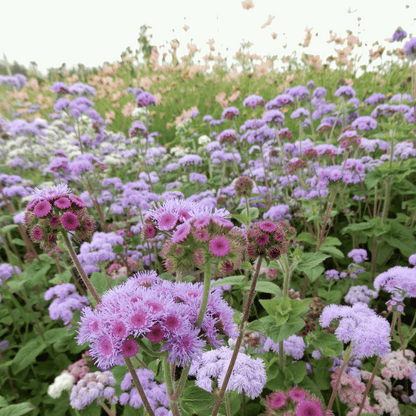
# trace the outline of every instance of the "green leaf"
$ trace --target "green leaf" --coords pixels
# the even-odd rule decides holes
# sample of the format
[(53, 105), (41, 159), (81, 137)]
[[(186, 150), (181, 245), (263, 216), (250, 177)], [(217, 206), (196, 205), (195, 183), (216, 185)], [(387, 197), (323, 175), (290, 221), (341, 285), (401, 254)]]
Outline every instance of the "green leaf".
[(0, 416), (20, 416), (25, 414), (35, 409), (35, 406), (33, 405), (29, 402), (25, 402), (19, 404), (11, 405), (4, 407), (0, 410)]
[(43, 343), (39, 337), (31, 340), (21, 348), (19, 350), (14, 358), (12, 366), (12, 370), (14, 374), (16, 374), (23, 370), (28, 366), (35, 361), (38, 355), (46, 348), (47, 344)]
[(320, 388), (307, 376), (305, 376), (301, 382), (300, 381), (299, 386), (304, 388), (308, 390), (316, 396), (322, 400), (324, 400), (324, 398), (321, 392), (320, 393)]
[(276, 326), (275, 328), (271, 328), (271, 330), (269, 333), (269, 337), (275, 342), (280, 342), (285, 340), (295, 333), (299, 331), (305, 326), (305, 321), (301, 318), (297, 317), (291, 320), (284, 323), (280, 326)]
[(15, 245), (24, 246), (26, 246), (26, 243), (21, 239), (19, 238), (15, 238), (12, 240)]
[(134, 217), (126, 221), (128, 223), (135, 223), (141, 221), (141, 217), (139, 216), (135, 216), (137, 217)]
[(303, 313), (306, 313), (309, 309), (309, 303), (310, 303), (312, 299), (306, 299), (302, 300), (294, 299), (290, 299), (291, 306), (292, 310), (290, 311), (290, 315), (291, 317), (295, 317)]
[(342, 352), (344, 348), (344, 344), (336, 338), (334, 334), (320, 332), (315, 339), (310, 342), (315, 346), (322, 350), (323, 354), (329, 357), (334, 356), (339, 356)]
[(306, 242), (313, 245), (316, 245), (317, 243), (311, 234), (306, 232), (303, 232), (296, 236), (296, 241), (299, 242)]
[[(93, 272), (90, 278), (91, 282), (97, 291), (97, 292), (101, 297), (104, 292), (105, 292), (109, 290), (108, 284), (103, 274), (98, 272)], [(108, 279), (112, 287), (116, 285), (116, 282), (111, 278), (107, 276)]]
[(255, 219), (259, 217), (259, 209), (256, 207), (253, 207), (249, 208), (249, 215), (251, 220)]
[(0, 218), (0, 222), (9, 222), (13, 220), (13, 216), (9, 214), (7, 215), (1, 215)]
[(364, 182), (368, 189), (370, 189), (374, 188), (377, 183), (379, 183), (382, 177), (382, 175), (380, 171), (377, 168), (374, 170), (366, 173)]
[(368, 222), (361, 222), (363, 223), (351, 224), (345, 227), (341, 230), (341, 234), (345, 235), (348, 232), (352, 234), (356, 232), (357, 232), (370, 229), (374, 227), (374, 223)]
[(298, 361), (298, 362), (288, 365), (285, 370), (286, 375), (290, 378), (296, 383), (300, 383), (304, 378), (306, 375), (306, 363), (303, 361)]
[(0, 396), (0, 407), (4, 407), (8, 405), (8, 403), (6, 399), (4, 397)]
[(18, 225), (16, 224), (11, 224), (7, 225), (0, 229), (0, 230), (2, 233), (6, 233), (16, 228), (18, 228)]
[(251, 263), (247, 261), (245, 261), (241, 264), (240, 269), (246, 270), (253, 271), (253, 267)]
[(235, 214), (231, 215), (231, 217), (236, 219), (244, 224), (248, 224), (250, 222), (250, 218), (246, 215), (242, 214)]
[(279, 302), (279, 300), (275, 298), (274, 299), (268, 300), (260, 300), (260, 303), (266, 311), (270, 316), (274, 316), (278, 314), (279, 312), (278, 308)]
[(320, 277), (325, 270), (325, 268), (321, 266), (318, 266), (311, 269), (304, 270), (304, 273), (308, 276), (310, 284), (311, 283), (312, 283), (319, 277)]
[[(281, 291), (279, 287), (275, 284), (271, 282), (265, 281), (258, 281), (256, 285), (255, 290), (256, 292), (273, 294), (281, 297)], [(250, 289), (250, 285), (249, 285), (244, 288), (244, 289), (248, 290)]]
[(119, 254), (123, 253), (125, 250), (125, 246), (121, 245), (122, 244), (118, 244), (114, 246), (112, 252)]
[(335, 245), (338, 246), (342, 244), (340, 240), (338, 238), (332, 237), (327, 237), (322, 244), (321, 247), (324, 246), (331, 246)]
[(344, 258), (344, 254), (338, 249), (334, 247), (326, 246), (321, 246), (320, 251), (326, 252), (332, 254), (334, 257), (339, 258)]
[(65, 338), (70, 336), (74, 338), (75, 334), (74, 330), (66, 328), (59, 328), (51, 329), (47, 331), (44, 333), (44, 337), (46, 341), (47, 344), (52, 344)]
[(243, 275), (240, 275), (236, 276), (231, 276), (224, 278), (220, 280), (215, 281), (211, 283), (211, 287), (223, 286), (228, 285), (236, 285), (241, 284), (244, 280), (245, 276)]
[(390, 224), (391, 225), (390, 232), (384, 235), (384, 239), (390, 246), (398, 248), (405, 257), (409, 257), (416, 252), (416, 243), (415, 238), (412, 231), (398, 222), (399, 221), (391, 221)]
[(304, 271), (315, 267), (322, 263), (325, 259), (329, 258), (330, 256), (322, 253), (316, 252), (318, 253), (305, 253), (303, 254), (301, 262), (297, 265), (297, 270), (302, 271)]
[(190, 414), (197, 413), (204, 410), (213, 405), (219, 400), (214, 394), (210, 393), (203, 389), (196, 386), (191, 386), (184, 390), (180, 399), (180, 405), (183, 411)]

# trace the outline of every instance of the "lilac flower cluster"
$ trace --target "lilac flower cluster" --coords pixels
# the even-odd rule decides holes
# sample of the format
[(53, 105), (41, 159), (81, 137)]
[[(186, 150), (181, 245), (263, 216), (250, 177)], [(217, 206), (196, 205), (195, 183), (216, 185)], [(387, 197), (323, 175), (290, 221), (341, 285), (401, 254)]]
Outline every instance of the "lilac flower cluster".
[(352, 286), (349, 290), (347, 294), (344, 299), (346, 303), (353, 305), (360, 302), (367, 304), (372, 300), (371, 297), (374, 299), (377, 298), (378, 294), (376, 291), (371, 290), (365, 285), (359, 285), (357, 286)]
[(115, 393), (115, 389), (112, 387), (117, 383), (113, 375), (110, 371), (101, 372), (97, 371), (97, 372), (87, 374), (75, 385), (72, 388), (70, 396), (70, 406), (76, 409), (80, 410), (91, 404), (95, 401), (100, 405), (100, 399), (107, 399), (110, 404), (115, 404), (118, 402), (118, 398)]
[[(303, 337), (294, 334), (283, 341), (283, 346), (284, 354), (292, 357), (296, 360), (300, 360), (303, 357), (306, 347)], [(275, 343), (271, 338), (267, 338), (264, 342), (262, 352), (267, 352), (271, 350), (278, 354), (279, 354), (279, 343)]]
[(7, 280), (11, 277), (12, 277), (14, 273), (18, 274), (22, 273), (18, 266), (13, 266), (7, 263), (3, 263), (1, 264), (0, 265), (0, 286), (4, 285), (3, 284), (3, 280)]
[(24, 86), (27, 84), (27, 78), (23, 75), (18, 73), (11, 76), (7, 76), (1, 75), (0, 78), (0, 85), (8, 84), (9, 85), (16, 88), (18, 90), (19, 90)]
[(220, 335), (235, 336), (235, 325), (233, 321), (233, 311), (221, 297), (220, 292), (215, 289), (211, 289), (206, 312), (200, 328), (195, 327), (202, 299), (203, 284), (175, 283), (160, 279), (155, 272), (142, 272), (135, 275), (122, 284), (104, 293), (102, 297), (102, 302), (96, 310), (89, 308), (83, 309), (78, 339), (80, 345), (90, 341), (90, 354), (100, 368), (106, 369), (114, 365), (123, 356), (130, 357), (136, 355), (138, 348), (136, 340), (145, 337), (153, 343), (163, 343), (159, 349), (169, 352), (168, 362), (174, 362), (183, 367), (193, 359), (199, 356), (207, 342), (217, 349), (221, 344)]
[(263, 98), (261, 96), (257, 95), (249, 95), (249, 96), (245, 98), (243, 102), (243, 106), (248, 107), (252, 107), (253, 111), (258, 105), (263, 106), (264, 106), (265, 102)]
[(335, 331), (335, 334), (339, 340), (345, 343), (352, 342), (352, 353), (355, 357), (360, 359), (374, 356), (385, 357), (390, 351), (390, 324), (386, 319), (379, 316), (364, 303), (357, 303), (351, 307), (332, 304), (326, 307), (323, 311), (319, 319), (320, 325), (324, 328), (328, 327), (335, 320), (339, 320), (338, 326)]
[(384, 272), (378, 275), (374, 281), (374, 286), (377, 291), (382, 290), (393, 295), (401, 299), (416, 297), (416, 268), (411, 268), (399, 266), (395, 266)]
[(356, 263), (360, 263), (365, 261), (363, 260), (368, 260), (368, 258), (367, 251), (364, 249), (353, 249), (348, 253), (348, 257), (354, 259), (352, 260)]
[(404, 47), (404, 53), (408, 58), (412, 60), (416, 59), (416, 37), (412, 37), (409, 41), (407, 41)]
[[(168, 416), (169, 401), (165, 383), (159, 384), (154, 380), (154, 375), (152, 370), (137, 368), (136, 373), (151, 407), (157, 416)], [(119, 402), (123, 406), (128, 404), (138, 410), (143, 404), (136, 387), (134, 387), (132, 383), (133, 379), (131, 374), (127, 373), (121, 383), (120, 387), (124, 392), (120, 395)]]
[[(253, 400), (260, 395), (266, 383), (267, 379), (264, 361), (260, 358), (253, 359), (249, 355), (239, 352), (228, 384), (226, 390), (227, 392), (236, 391), (241, 394), (243, 392)], [(192, 362), (191, 368), (189, 374), (196, 376), (196, 385), (209, 392), (213, 392), (213, 380), (217, 388), (221, 389), (233, 352), (229, 347), (222, 347), (211, 351), (204, 352), (200, 358)]]
[(207, 180), (207, 176), (206, 175), (194, 172), (190, 174), (189, 178), (190, 182), (198, 182), (202, 185), (204, 185), (205, 184)]
[(64, 321), (64, 325), (68, 325), (73, 317), (73, 311), (82, 309), (90, 303), (87, 298), (76, 293), (75, 292), (76, 289), (74, 285), (69, 283), (62, 283), (64, 284), (57, 285), (47, 290), (44, 295), (44, 298), (47, 302), (56, 296), (56, 297), (49, 306), (49, 315), (52, 320), (62, 319)]

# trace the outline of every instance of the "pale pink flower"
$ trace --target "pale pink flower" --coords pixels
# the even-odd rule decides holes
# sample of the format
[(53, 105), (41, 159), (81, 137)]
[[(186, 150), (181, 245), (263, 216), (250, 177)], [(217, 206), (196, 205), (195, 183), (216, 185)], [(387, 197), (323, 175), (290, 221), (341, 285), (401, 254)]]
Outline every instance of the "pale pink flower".
[(276, 17), (274, 16), (269, 15), (269, 16), (268, 20), (260, 27), (263, 29), (270, 25), (274, 19)]

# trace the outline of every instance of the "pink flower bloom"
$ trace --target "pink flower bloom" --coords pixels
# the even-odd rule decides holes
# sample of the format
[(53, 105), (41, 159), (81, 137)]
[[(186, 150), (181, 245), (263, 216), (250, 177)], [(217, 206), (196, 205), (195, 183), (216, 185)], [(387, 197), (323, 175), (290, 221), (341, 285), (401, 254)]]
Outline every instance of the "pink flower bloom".
[(126, 327), (122, 321), (117, 321), (113, 324), (112, 329), (112, 333), (114, 337), (121, 340), (122, 339), (126, 336), (127, 331)]
[(207, 217), (203, 218), (195, 220), (193, 224), (196, 229), (202, 228), (208, 226), (210, 221), (211, 220)]
[(176, 231), (175, 232), (172, 237), (172, 241), (175, 243), (180, 243), (184, 241), (188, 236), (190, 234), (191, 228), (190, 224), (186, 222), (178, 226)]
[(301, 402), (304, 400), (305, 400), (306, 395), (305, 391), (300, 389), (294, 388), (293, 388), (288, 391), (288, 395), (290, 399), (294, 402), (300, 403)]
[(209, 232), (203, 229), (197, 229), (194, 234), (195, 239), (199, 241), (208, 241), (210, 237)]
[(154, 225), (152, 224), (146, 224), (145, 223), (143, 232), (146, 239), (147, 238), (153, 238), (156, 234), (156, 229)]
[(33, 227), (30, 232), (30, 236), (34, 242), (41, 242), (44, 236), (44, 231), (42, 227), (37, 225)]
[(112, 355), (114, 350), (111, 340), (107, 335), (105, 335), (98, 339), (98, 349), (101, 355), (104, 356), (108, 357)]
[(77, 228), (79, 224), (77, 215), (74, 214), (70, 212), (69, 212), (62, 214), (61, 220), (62, 226), (67, 230), (74, 230)]
[(225, 237), (217, 237), (210, 241), (210, 245), (209, 248), (210, 252), (218, 257), (223, 257), (227, 255), (230, 249), (230, 245), (228, 241)]
[(156, 343), (162, 341), (164, 337), (165, 333), (159, 323), (157, 323), (150, 328), (150, 332), (147, 335), (147, 337), (151, 342)]
[(269, 403), (269, 407), (273, 410), (278, 410), (286, 406), (287, 403), (286, 396), (283, 392), (278, 392), (278, 393), (274, 395), (271, 399)]
[(80, 198), (79, 197), (72, 194), (70, 194), (69, 197), (71, 201), (76, 207), (81, 208), (82, 208), (86, 206), (85, 202)]
[(136, 341), (132, 339), (128, 339), (122, 344), (121, 351), (122, 355), (126, 357), (132, 357), (136, 355), (138, 351), (138, 345)]
[(52, 205), (47, 201), (41, 201), (35, 206), (34, 211), (34, 213), (37, 217), (42, 218), (46, 217), (51, 211), (52, 209)]
[(269, 242), (269, 238), (268, 235), (264, 234), (260, 234), (257, 238), (256, 243), (261, 246), (265, 245)]
[(157, 217), (159, 229), (166, 231), (171, 231), (175, 226), (177, 222), (179, 217), (178, 214), (171, 212), (167, 211)]
[(60, 225), (60, 217), (57, 215), (51, 215), (53, 216), (49, 219), (49, 223), (52, 228), (54, 228)]
[(65, 197), (62, 197), (60, 198), (54, 202), (54, 205), (58, 208), (64, 210), (64, 209), (68, 209), (71, 205), (71, 203), (69, 199)]
[(296, 411), (296, 416), (323, 416), (322, 408), (321, 407), (318, 403), (309, 401), (303, 401), (297, 406)]
[(260, 228), (262, 231), (271, 233), (275, 231), (276, 231), (277, 227), (278, 229), (277, 225), (270, 221), (265, 221), (261, 223), (260, 224)]

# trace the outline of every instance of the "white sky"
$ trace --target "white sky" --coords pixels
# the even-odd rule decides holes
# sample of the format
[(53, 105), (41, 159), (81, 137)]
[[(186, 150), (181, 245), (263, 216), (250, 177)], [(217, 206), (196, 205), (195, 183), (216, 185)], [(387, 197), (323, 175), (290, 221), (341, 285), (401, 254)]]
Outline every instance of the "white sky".
[[(263, 56), (276, 54), (280, 58), (294, 51), (320, 55), (324, 58), (334, 53), (335, 43), (327, 44), (330, 29), (342, 37), (346, 37), (346, 29), (350, 30), (368, 45), (367, 51), (377, 39), (384, 46), (389, 45), (383, 40), (390, 37), (398, 26), (402, 26), (409, 34), (416, 36), (416, 1), (409, 0), (253, 0), (255, 7), (244, 11), (240, 0), (119, 0), (115, 1), (105, 0), (10, 0), (2, 2), (2, 17), (0, 27), (0, 54), (5, 53), (9, 62), (16, 61), (29, 67), (30, 61), (36, 61), (41, 72), (46, 73), (47, 68), (58, 67), (65, 62), (69, 68), (81, 62), (88, 67), (101, 65), (106, 61), (111, 63), (120, 59), (120, 54), (129, 46), (134, 50), (139, 48), (138, 40), (140, 27), (145, 24), (151, 27), (148, 33), (153, 34), (152, 45), (158, 46), (161, 54), (169, 48), (159, 48), (176, 37), (181, 43), (178, 56), (188, 53), (186, 43), (194, 43), (201, 51), (200, 57), (209, 53), (208, 39), (214, 38), (216, 52), (229, 57), (228, 64), (232, 63), (232, 58), (243, 40), (253, 42), (250, 52)], [(304, 50), (297, 45), (304, 40), (306, 27), (313, 28), (311, 45)], [(260, 29), (270, 15), (276, 18), (264, 29)], [(361, 48), (365, 56), (359, 64), (368, 64), (368, 54)], [(390, 45), (390, 48), (403, 46), (403, 42)], [(191, 27), (186, 33), (183, 29), (184, 23)], [(273, 32), (279, 34), (274, 41), (271, 36)]]

